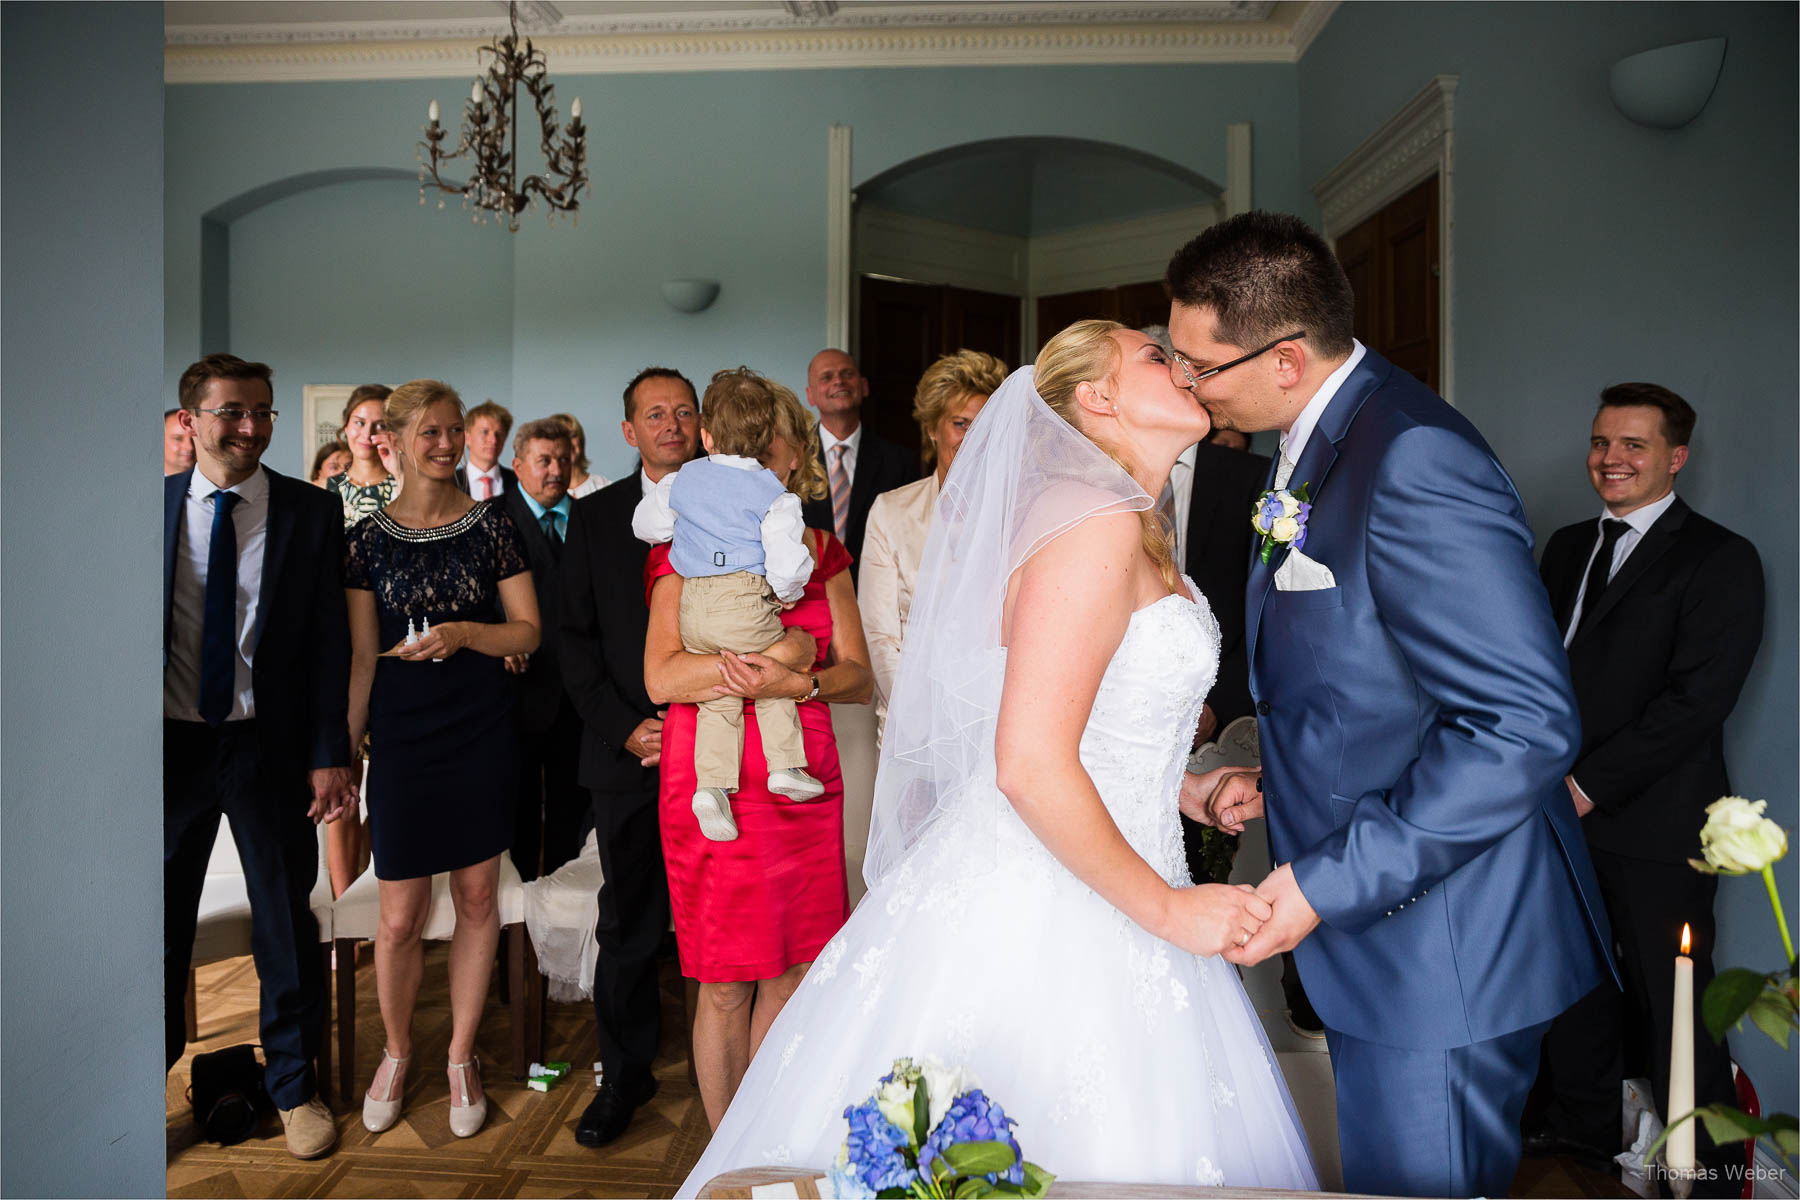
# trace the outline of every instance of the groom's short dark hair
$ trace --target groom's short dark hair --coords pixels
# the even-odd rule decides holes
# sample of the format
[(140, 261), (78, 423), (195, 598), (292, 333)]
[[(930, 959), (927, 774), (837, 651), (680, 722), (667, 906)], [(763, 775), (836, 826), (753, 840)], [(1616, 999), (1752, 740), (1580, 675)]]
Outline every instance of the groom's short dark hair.
[(1331, 357), (1347, 355), (1353, 346), (1354, 297), (1347, 277), (1332, 249), (1297, 216), (1254, 210), (1222, 221), (1194, 237), (1169, 261), (1164, 286), (1172, 302), (1211, 309), (1216, 316), (1218, 340), (1250, 350), (1302, 329), (1321, 354)]

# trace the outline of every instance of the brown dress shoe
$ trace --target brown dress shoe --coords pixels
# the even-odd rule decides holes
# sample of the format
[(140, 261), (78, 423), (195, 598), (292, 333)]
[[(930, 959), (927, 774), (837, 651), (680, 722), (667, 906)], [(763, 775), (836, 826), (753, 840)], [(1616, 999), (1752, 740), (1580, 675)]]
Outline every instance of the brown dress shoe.
[(317, 1159), (330, 1153), (336, 1147), (337, 1133), (334, 1116), (323, 1101), (316, 1095), (298, 1107), (278, 1110), (285, 1129), (288, 1149), (293, 1157), (303, 1160)]

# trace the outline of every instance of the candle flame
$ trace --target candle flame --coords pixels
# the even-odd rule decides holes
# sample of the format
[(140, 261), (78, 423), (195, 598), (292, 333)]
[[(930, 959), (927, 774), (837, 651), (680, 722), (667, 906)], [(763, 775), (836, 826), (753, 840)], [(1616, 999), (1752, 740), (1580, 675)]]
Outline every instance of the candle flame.
[(1689, 924), (1684, 923), (1681, 941), (1681, 954), (1685, 956), (1689, 954), (1691, 949), (1691, 929)]

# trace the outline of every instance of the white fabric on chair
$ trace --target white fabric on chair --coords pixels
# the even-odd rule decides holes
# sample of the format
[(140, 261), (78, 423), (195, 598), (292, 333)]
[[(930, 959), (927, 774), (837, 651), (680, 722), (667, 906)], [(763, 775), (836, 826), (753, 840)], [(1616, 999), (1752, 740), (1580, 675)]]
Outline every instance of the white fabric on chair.
[(522, 885), (525, 925), (530, 934), (540, 970), (548, 982), (548, 997), (561, 1003), (591, 999), (598, 948), (595, 932), (598, 918), (598, 895), (604, 876), (597, 850), (597, 835), (590, 831), (579, 855), (550, 874)]
[[(363, 872), (337, 900), (330, 911), (334, 937), (373, 941), (379, 927), (379, 890), (375, 872), (371, 869)], [(496, 894), (500, 926), (516, 924), (524, 920), (523, 882), (508, 853), (502, 852)], [(448, 872), (432, 876), (432, 894), (423, 938), (435, 941), (448, 940), (454, 931), (455, 911), (450, 892)]]

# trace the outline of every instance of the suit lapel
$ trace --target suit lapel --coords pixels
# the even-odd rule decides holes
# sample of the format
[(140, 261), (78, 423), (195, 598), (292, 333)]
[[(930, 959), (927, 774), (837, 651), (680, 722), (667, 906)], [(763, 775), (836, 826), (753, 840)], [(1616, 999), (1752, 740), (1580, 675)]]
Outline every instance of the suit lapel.
[(258, 601), (256, 628), (253, 633), (252, 650), (256, 648), (267, 625), (268, 616), (279, 586), (278, 577), (290, 545), (296, 515), (285, 494), (286, 478), (264, 467), (268, 485), (268, 513)]
[(182, 519), (186, 496), (190, 487), (193, 467), (165, 480), (164, 630), (163, 643), (165, 661), (172, 631), (172, 604), (173, 578), (183, 524)]
[(1575, 534), (1563, 539), (1555, 548), (1556, 554), (1554, 561), (1547, 561), (1547, 586), (1554, 586), (1553, 599), (1558, 632), (1564, 632), (1568, 630), (1579, 585), (1577, 560), (1583, 547), (1591, 552), (1597, 536), (1591, 523), (1581, 527), (1585, 534)]
[(1604, 619), (1630, 589), (1676, 542), (1678, 533), (1690, 509), (1678, 498), (1643, 537), (1600, 595), (1595, 606), (1586, 617), (1571, 644), (1578, 642)]

